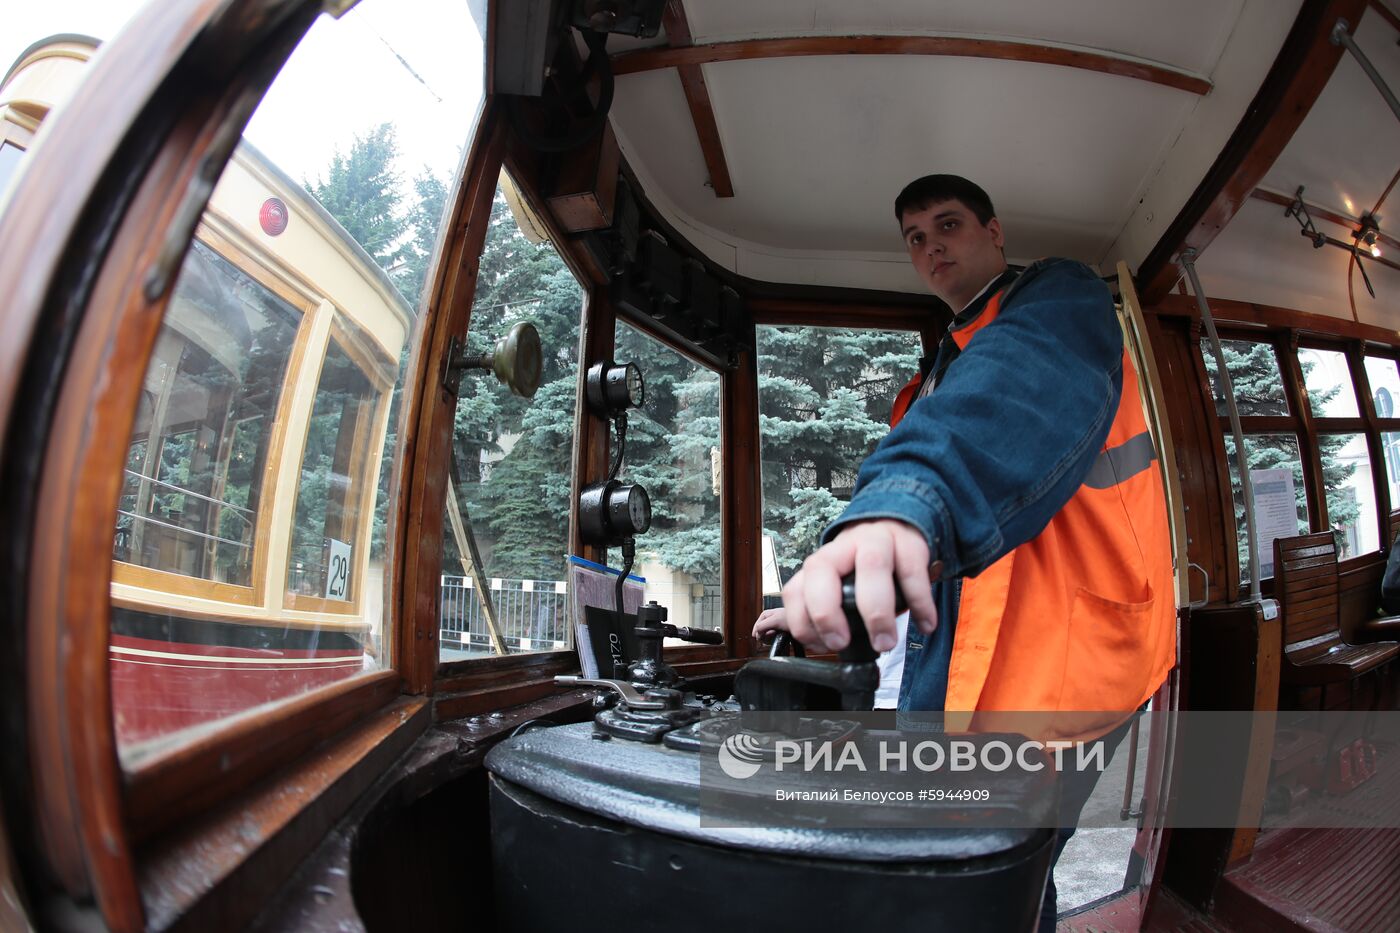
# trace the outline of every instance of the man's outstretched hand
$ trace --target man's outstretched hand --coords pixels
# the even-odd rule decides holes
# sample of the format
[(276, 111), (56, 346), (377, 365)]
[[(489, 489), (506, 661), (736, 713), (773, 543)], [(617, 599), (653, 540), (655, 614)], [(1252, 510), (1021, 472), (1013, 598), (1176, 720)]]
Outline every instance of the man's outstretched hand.
[(788, 632), (785, 611), (780, 607), (764, 610), (759, 616), (752, 629), (752, 637), (757, 641), (763, 641), (770, 632)]
[(813, 651), (841, 651), (849, 642), (849, 630), (841, 603), (841, 577), (856, 572), (856, 603), (868, 630), (872, 647), (881, 652), (892, 649), (896, 641), (894, 584), (898, 582), (908, 604), (912, 619), (924, 634), (932, 633), (938, 621), (929, 583), (929, 551), (922, 534), (911, 525), (889, 518), (849, 524), (832, 540), (810, 556), (783, 589), (785, 626), (796, 639)]

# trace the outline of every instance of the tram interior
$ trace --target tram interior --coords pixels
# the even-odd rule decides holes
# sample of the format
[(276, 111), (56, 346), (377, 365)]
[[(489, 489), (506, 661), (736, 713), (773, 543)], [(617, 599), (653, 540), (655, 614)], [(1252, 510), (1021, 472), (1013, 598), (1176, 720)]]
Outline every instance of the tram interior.
[[(1400, 527), (1400, 247), (1391, 221), (1400, 171), (1400, 17), (1392, 0), (1081, 0), (1055, 7), (1007, 2), (574, 0), (256, 3), (151, 2), (116, 37), (36, 36), (0, 85), (0, 280), (14, 299), (0, 315), (0, 479), (7, 569), (0, 822), (0, 927), (7, 929), (219, 930), (693, 929), (769, 923), (782, 928), (1031, 929), (1051, 859), (1049, 827), (860, 833), (812, 825), (715, 829), (695, 820), (694, 750), (718, 747), (710, 725), (741, 709), (870, 709), (874, 652), (775, 661), (749, 630), (851, 495), (860, 464), (886, 432), (894, 395), (953, 318), (910, 266), (890, 206), (905, 182), (933, 171), (967, 175), (993, 195), (1013, 268), (1058, 255), (1093, 267), (1113, 291), (1161, 453), (1177, 565), (1178, 663), (1093, 798), (1088, 825), (1056, 870), (1063, 930), (1380, 930), (1400, 926), (1399, 620), (1381, 611), (1381, 585)], [(1211, 710), (1237, 714), (1227, 746), (1196, 740), (1185, 724)], [(1214, 797), (1226, 819), (1172, 824), (1173, 807), (1193, 793)], [(1006, 781), (1032, 811), (1054, 780)]]

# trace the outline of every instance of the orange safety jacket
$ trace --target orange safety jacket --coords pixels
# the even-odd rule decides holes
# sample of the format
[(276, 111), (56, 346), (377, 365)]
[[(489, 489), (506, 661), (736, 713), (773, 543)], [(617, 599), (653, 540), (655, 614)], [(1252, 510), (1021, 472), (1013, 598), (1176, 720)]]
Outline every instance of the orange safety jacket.
[[(1163, 485), (1131, 355), (1124, 347), (1121, 397), (1104, 445), (1080, 487), (1040, 533), (962, 584), (945, 704), (951, 727), (958, 727), (959, 712), (980, 714), (972, 728), (1038, 733), (1041, 738), (1090, 739), (1122, 723), (1156, 691), (1176, 661), (1174, 575)], [(997, 317), (1004, 287), (972, 322), (950, 333), (961, 350)], [(920, 393), (922, 378), (918, 374), (896, 395), (890, 426), (898, 424)], [(992, 711), (1052, 712), (1057, 715), (1029, 726), (1010, 718), (999, 728)]]

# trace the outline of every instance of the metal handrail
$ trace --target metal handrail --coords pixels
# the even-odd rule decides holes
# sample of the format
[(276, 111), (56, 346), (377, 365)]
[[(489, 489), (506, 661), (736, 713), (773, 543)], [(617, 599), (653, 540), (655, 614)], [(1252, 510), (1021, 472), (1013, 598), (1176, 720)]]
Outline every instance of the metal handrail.
[(1396, 117), (1400, 120), (1400, 102), (1373, 65), (1357, 45), (1349, 31), (1350, 25), (1346, 19), (1339, 19), (1335, 25), (1330, 37), (1331, 43), (1341, 46), (1354, 57), (1366, 75), (1375, 86)]
[(246, 550), (253, 546), (243, 542), (225, 538), (219, 536), (169, 523), (123, 510), (118, 510), (119, 515), (125, 516), (137, 521), (147, 522), (160, 527), (210, 540), (228, 544)]
[(1195, 268), (1196, 249), (1188, 248), (1179, 255), (1179, 261), (1190, 281), (1217, 366), (1217, 377), (1223, 394), (1235, 448), (1235, 455), (1240, 476), (1249, 549), (1250, 601), (1256, 603), (1261, 602), (1259, 543), (1255, 514), (1253, 491), (1243, 433), (1233, 386), (1211, 311)]
[(251, 523), (249, 516), (255, 516), (254, 510), (244, 507), (213, 497), (195, 492), (186, 488), (157, 479), (129, 469), (124, 469), (124, 473), (143, 482), (147, 482), (170, 489), (180, 494), (186, 495), (245, 514), (236, 516)]

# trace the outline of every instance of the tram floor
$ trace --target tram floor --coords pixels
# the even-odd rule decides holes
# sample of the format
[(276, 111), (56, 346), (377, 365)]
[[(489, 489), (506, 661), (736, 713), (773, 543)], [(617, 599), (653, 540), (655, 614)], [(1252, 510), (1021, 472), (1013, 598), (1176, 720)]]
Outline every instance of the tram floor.
[(1270, 929), (1400, 930), (1400, 780), (1400, 746), (1378, 742), (1378, 766), (1373, 777), (1348, 794), (1337, 796), (1322, 794), (1306, 802), (1283, 826), (1262, 832), (1250, 858), (1227, 872), (1215, 905), (1217, 914), (1249, 929), (1249, 924)]
[[(1121, 816), (1130, 753), (1133, 749), (1130, 735), (1121, 745), (1096, 785), (1081, 815), (1080, 827), (1067, 845), (1055, 869), (1059, 913), (1063, 915), (1122, 890), (1131, 879), (1125, 878), (1138, 824), (1134, 815), (1125, 820)], [(1144, 792), (1147, 756), (1152, 718), (1144, 717), (1137, 747), (1133, 790), (1129, 798), (1132, 808), (1140, 807)]]

